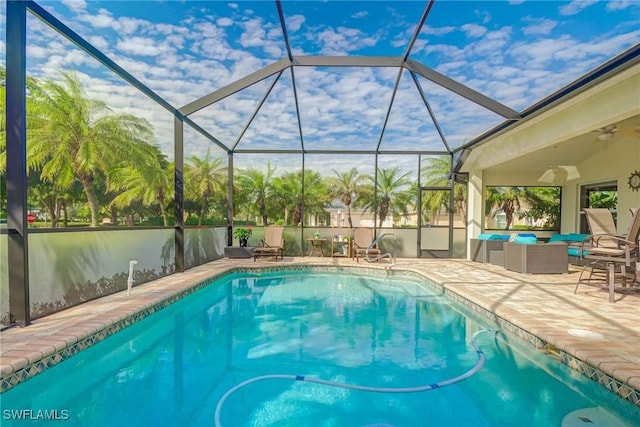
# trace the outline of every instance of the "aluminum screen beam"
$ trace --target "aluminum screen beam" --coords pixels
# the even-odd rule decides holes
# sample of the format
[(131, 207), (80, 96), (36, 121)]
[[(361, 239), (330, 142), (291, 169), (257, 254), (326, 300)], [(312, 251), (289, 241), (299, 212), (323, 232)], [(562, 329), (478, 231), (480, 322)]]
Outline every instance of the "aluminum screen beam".
[[(302, 151), (304, 152), (304, 140), (301, 121), (300, 111), (295, 78), (294, 67), (290, 68), (291, 75), (293, 92), (297, 121), (298, 128), (300, 140), (300, 146)], [(304, 155), (303, 157), (303, 171), (304, 169)], [(304, 175), (303, 177), (303, 190), (304, 188)]]
[(176, 272), (185, 272), (185, 256), (184, 243), (185, 245), (184, 233), (184, 148), (183, 150), (184, 136), (183, 122), (177, 115), (174, 119), (174, 169), (174, 205), (175, 223), (174, 221), (175, 266)]
[(436, 0), (429, 0), (422, 15), (409, 43), (406, 51), (403, 57), (403, 61), (407, 60), (424, 24), (425, 21), (430, 12), (432, 7)]
[(426, 150), (415, 150), (411, 151), (395, 150), (324, 150), (318, 150), (314, 149), (310, 150), (302, 150), (298, 149), (282, 150), (256, 149), (241, 149), (233, 151), (236, 154), (297, 154), (304, 153), (305, 155), (320, 154), (339, 154), (349, 155), (353, 154), (360, 155), (372, 155), (376, 154), (385, 155), (451, 155), (451, 153), (446, 151)]
[(291, 62), (285, 58), (246, 76), (203, 97), (178, 109), (183, 115), (190, 115), (220, 100), (225, 98), (273, 75), (278, 73), (291, 65)]
[(373, 56), (369, 57), (361, 56), (295, 56), (293, 59), (292, 65), (297, 66), (324, 66), (347, 67), (399, 67), (403, 66), (403, 61), (402, 57), (387, 57)]
[(384, 120), (382, 126), (379, 138), (376, 147), (376, 152), (378, 152), (380, 148), (381, 143), (383, 139), (386, 128), (390, 115), (391, 110), (393, 106), (401, 78), (404, 68), (399, 68), (395, 83), (393, 89), (391, 97)]
[(26, 161), (27, 157), (26, 124), (26, 14), (25, 3), (17, 1), (8, 1), (6, 11), (6, 110), (5, 114), (6, 126), (6, 176), (8, 251), (7, 256), (9, 304), (9, 323), (27, 327), (31, 323), (29, 288), (29, 267), (27, 207), (27, 174)]
[(521, 118), (520, 113), (470, 88), (414, 60), (408, 59), (405, 64), (410, 70), (435, 83), (451, 91), (508, 119), (515, 120)]
[(293, 57), (288, 37), (284, 15), (281, 4), (281, 0), (276, 0), (276, 5), (280, 22), (287, 53), (287, 56), (290, 61), (292, 61)]
[(180, 116), (184, 123), (189, 124), (192, 128), (211, 141), (226, 152), (231, 150), (227, 146), (201, 127), (201, 126), (194, 122), (188, 117)]
[(438, 121), (425, 95), (421, 85), (414, 72), (410, 71), (411, 76), (422, 100), (437, 131), (444, 145), (449, 152), (451, 152), (451, 149), (441, 129)]
[(266, 100), (269, 96), (278, 81), (282, 75), (283, 71), (282, 69), (277, 75), (268, 88), (256, 107), (240, 133), (233, 146), (231, 150), (235, 151), (240, 142), (242, 138), (257, 115)]

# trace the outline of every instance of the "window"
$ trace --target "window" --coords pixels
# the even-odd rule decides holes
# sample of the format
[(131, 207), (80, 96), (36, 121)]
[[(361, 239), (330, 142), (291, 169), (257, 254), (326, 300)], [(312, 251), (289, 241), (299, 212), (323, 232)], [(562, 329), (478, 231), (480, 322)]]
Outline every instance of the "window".
[(555, 186), (532, 187), (510, 186), (486, 186), (485, 191), (485, 230), (541, 230), (558, 231), (560, 226), (561, 187)]

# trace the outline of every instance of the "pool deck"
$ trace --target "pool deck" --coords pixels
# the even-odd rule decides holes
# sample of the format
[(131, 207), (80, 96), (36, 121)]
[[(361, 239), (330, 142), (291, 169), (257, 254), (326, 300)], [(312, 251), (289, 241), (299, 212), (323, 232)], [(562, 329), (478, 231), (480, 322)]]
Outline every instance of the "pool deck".
[(0, 365), (3, 391), (72, 355), (158, 309), (158, 304), (165, 301), (171, 302), (177, 295), (190, 289), (212, 276), (236, 268), (284, 267), (310, 265), (327, 266), (331, 265), (413, 271), (424, 275), (451, 292), (492, 313), (548, 344), (554, 351), (558, 348), (564, 362), (640, 407), (640, 293), (615, 293), (615, 303), (608, 303), (608, 291), (582, 284), (575, 295), (574, 290), (580, 267), (572, 266), (568, 275), (523, 275), (492, 265), (462, 260), (398, 259), (396, 264), (355, 262), (347, 258), (287, 257), (277, 262), (270, 258), (254, 260), (221, 259), (186, 271), (135, 287), (128, 297), (124, 291), (36, 320), (27, 328), (11, 328), (0, 332)]

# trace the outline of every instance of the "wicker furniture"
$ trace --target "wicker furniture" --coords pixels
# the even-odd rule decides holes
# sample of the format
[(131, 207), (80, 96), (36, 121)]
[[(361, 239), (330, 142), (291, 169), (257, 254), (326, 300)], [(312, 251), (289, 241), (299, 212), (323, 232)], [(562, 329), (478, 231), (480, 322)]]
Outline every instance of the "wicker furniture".
[(490, 263), (490, 255), (491, 251), (502, 251), (505, 240), (490, 240), (478, 239), (472, 238), (474, 239), (470, 239), (470, 260), (483, 263)]
[(508, 270), (528, 274), (557, 274), (568, 273), (568, 259), (567, 244), (563, 242), (540, 244), (522, 244), (510, 242), (504, 242), (504, 267)]

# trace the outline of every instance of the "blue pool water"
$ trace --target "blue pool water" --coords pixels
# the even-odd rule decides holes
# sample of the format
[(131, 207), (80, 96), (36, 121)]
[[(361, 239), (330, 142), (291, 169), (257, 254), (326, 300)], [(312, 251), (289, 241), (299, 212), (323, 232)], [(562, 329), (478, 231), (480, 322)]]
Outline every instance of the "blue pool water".
[[(376, 387), (413, 387), (442, 381), (463, 374), (479, 362), (471, 341), (475, 331), (496, 326), (474, 317), (427, 287), (407, 278), (361, 276), (354, 274), (297, 271), (256, 275), (229, 275), (1, 395), (2, 425), (127, 426), (213, 426), (215, 409), (225, 393), (243, 381), (267, 374), (289, 374)], [(230, 394), (219, 409), (221, 425), (228, 426), (532, 426), (591, 427), (640, 426), (638, 408), (506, 333), (481, 333), (476, 340), (488, 359), (481, 369), (466, 380), (434, 390), (408, 394), (366, 392), (278, 378), (249, 384)], [(54, 416), (65, 421), (43, 420)]]

